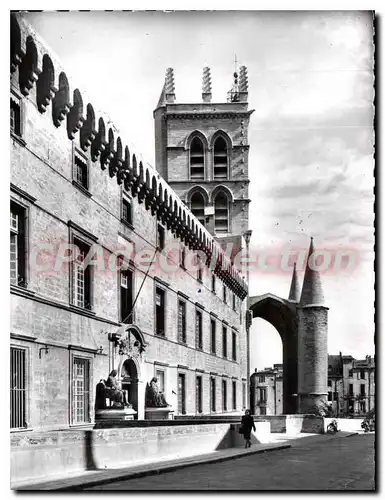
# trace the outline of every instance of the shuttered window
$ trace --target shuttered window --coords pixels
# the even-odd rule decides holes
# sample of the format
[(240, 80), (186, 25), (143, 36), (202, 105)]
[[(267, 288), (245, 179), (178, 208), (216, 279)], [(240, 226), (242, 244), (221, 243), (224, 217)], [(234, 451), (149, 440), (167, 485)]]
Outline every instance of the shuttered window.
[(72, 399), (72, 424), (88, 423), (90, 421), (89, 386), (89, 360), (87, 359), (73, 357), (73, 376)]
[(26, 418), (26, 352), (24, 349), (16, 348), (11, 348), (10, 359), (10, 425), (11, 429), (23, 428), (27, 427)]

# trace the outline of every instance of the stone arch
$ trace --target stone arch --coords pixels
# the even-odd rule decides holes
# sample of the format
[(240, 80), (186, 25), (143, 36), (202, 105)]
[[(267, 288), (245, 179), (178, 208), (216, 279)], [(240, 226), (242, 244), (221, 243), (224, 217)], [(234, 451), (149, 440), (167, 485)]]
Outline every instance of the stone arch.
[(73, 105), (70, 110), (67, 116), (67, 132), (69, 140), (73, 140), (77, 131), (81, 128), (84, 121), (83, 112), (83, 100), (79, 89), (75, 89), (73, 96)]
[(21, 93), (25, 96), (29, 95), (29, 91), (32, 89), (33, 85), (37, 80), (40, 71), (38, 68), (38, 54), (36, 46), (34, 41), (32, 37), (28, 35), (26, 42), (26, 51), (24, 56), (21, 61), (19, 68), (19, 85)]
[(231, 232), (231, 204), (233, 201), (232, 194), (230, 190), (224, 186), (217, 186), (211, 194), (212, 198), (212, 202), (214, 206), (214, 231), (217, 233), (227, 233)]
[(83, 151), (86, 151), (92, 142), (95, 138), (97, 133), (95, 129), (95, 114), (93, 108), (91, 104), (87, 104), (86, 111), (86, 119), (80, 131), (80, 144)]
[(206, 151), (208, 150), (209, 146), (209, 142), (206, 135), (202, 132), (197, 129), (192, 132), (186, 137), (184, 146), (185, 150), (189, 150), (191, 145), (192, 140), (196, 137), (200, 138), (203, 143), (204, 149)]
[(229, 179), (230, 175), (231, 154), (232, 150), (232, 142), (229, 136), (224, 131), (220, 130), (213, 134), (210, 144), (210, 150), (212, 153), (212, 178), (215, 180), (225, 180)]
[(15, 15), (11, 14), (10, 23), (11, 23), (10, 30), (10, 50), (11, 72), (15, 72), (17, 67), (20, 63), (24, 54), (24, 52), (21, 47), (21, 32), (20, 27)]
[(52, 114), (53, 122), (56, 127), (59, 127), (70, 109), (70, 90), (67, 77), (65, 73), (61, 72), (59, 76), (59, 87), (53, 99), (52, 108)]
[(231, 203), (234, 203), (234, 195), (232, 191), (226, 186), (222, 184), (215, 186), (210, 195), (210, 203), (213, 204), (215, 200), (215, 198), (220, 191), (223, 191), (226, 195)]
[(44, 113), (51, 100), (55, 95), (56, 89), (54, 85), (55, 77), (54, 67), (50, 57), (44, 53), (42, 67), (42, 71), (37, 81), (36, 86), (36, 99), (38, 108), (41, 113)]
[(277, 331), (281, 337), (283, 350), (283, 414), (293, 414), (297, 412), (298, 373), (298, 338), (296, 308), (296, 304), (269, 293), (259, 296), (249, 297), (249, 302), (248, 306), (253, 318), (260, 317), (272, 325)]
[(194, 186), (187, 192), (186, 197), (186, 203), (190, 208), (191, 200), (192, 196), (197, 192), (199, 192), (203, 197), (206, 206), (207, 205), (209, 204), (209, 195), (207, 191), (204, 187), (197, 185), (195, 186)]
[(231, 137), (224, 131), (220, 129), (215, 132), (211, 137), (209, 143), (209, 149), (212, 150), (214, 146), (214, 144), (218, 137), (222, 137), (225, 141), (227, 145), (227, 149), (229, 153), (231, 151), (233, 147), (233, 143)]

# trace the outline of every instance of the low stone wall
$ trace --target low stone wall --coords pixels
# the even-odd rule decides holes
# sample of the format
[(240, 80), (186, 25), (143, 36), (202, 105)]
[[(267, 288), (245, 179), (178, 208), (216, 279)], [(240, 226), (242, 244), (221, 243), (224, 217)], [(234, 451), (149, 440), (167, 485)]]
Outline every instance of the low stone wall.
[(272, 433), (286, 433), (290, 435), (293, 435), (301, 433), (324, 433), (324, 426), (323, 417), (319, 417), (314, 415), (300, 415), (294, 414), (292, 415), (280, 415), (274, 416), (270, 415), (262, 416), (254, 416), (254, 420), (257, 422), (266, 421), (270, 423)]
[[(271, 442), (270, 422), (255, 422), (255, 426), (256, 430), (252, 430), (251, 435), (251, 444), (265, 444)], [(245, 444), (245, 440), (243, 434), (239, 434), (240, 424), (231, 424), (232, 429), (234, 429), (233, 438), (233, 447), (243, 447)]]
[(33, 481), (54, 479), (60, 475), (73, 473), (100, 468), (125, 466), (152, 460), (156, 461), (164, 459), (195, 455), (233, 447), (235, 430), (230, 428), (230, 423), (170, 425), (105, 429), (71, 430), (46, 432), (16, 433), (11, 435), (11, 478), (12, 486)]

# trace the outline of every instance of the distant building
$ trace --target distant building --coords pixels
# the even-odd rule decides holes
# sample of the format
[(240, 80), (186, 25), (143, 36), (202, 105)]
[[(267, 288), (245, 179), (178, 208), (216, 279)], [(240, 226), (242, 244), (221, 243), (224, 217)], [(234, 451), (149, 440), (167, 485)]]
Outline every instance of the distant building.
[(251, 409), (254, 415), (279, 415), (283, 414), (283, 364), (274, 364), (273, 368), (270, 367), (260, 371), (255, 368), (255, 372), (251, 377), (250, 385), (251, 395)]
[[(375, 358), (368, 355), (362, 360), (358, 360), (349, 355), (340, 355), (328, 355), (328, 404), (336, 415), (362, 415), (375, 407)], [(250, 382), (251, 409), (254, 415), (279, 415), (283, 414), (282, 396), (283, 392), (283, 364), (274, 364), (274, 368), (266, 368), (262, 370), (255, 369), (255, 373), (251, 375)]]
[(349, 355), (328, 355), (328, 401), (335, 413), (347, 415), (350, 414), (362, 415), (375, 407), (375, 358), (368, 355), (362, 360), (358, 360)]

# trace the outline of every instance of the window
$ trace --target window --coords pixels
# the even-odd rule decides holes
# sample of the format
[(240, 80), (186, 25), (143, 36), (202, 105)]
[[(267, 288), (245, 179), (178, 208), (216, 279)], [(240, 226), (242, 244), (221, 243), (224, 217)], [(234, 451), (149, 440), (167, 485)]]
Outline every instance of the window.
[(225, 233), (229, 231), (228, 224), (228, 198), (223, 192), (219, 192), (215, 198), (214, 207), (215, 211), (214, 212), (214, 228), (216, 233)]
[(237, 405), (236, 398), (236, 382), (234, 379), (232, 382), (232, 406), (233, 410), (236, 410), (236, 403)]
[(360, 379), (365, 379), (365, 370), (360, 370)]
[(242, 382), (242, 407), (245, 408), (246, 408), (246, 383), (244, 382)]
[(331, 387), (332, 386), (332, 382), (329, 378), (328, 383), (328, 387)]
[(10, 354), (10, 425), (11, 429), (27, 428), (27, 413), (26, 382), (26, 353), (25, 349), (11, 347)]
[(197, 376), (196, 379), (196, 413), (202, 413), (202, 378), (201, 376)]
[(265, 403), (267, 399), (266, 397), (267, 393), (267, 388), (261, 388), (259, 389), (260, 395), (260, 401), (261, 403)]
[(353, 390), (353, 384), (349, 384), (349, 395), (353, 396), (354, 395)]
[(226, 327), (223, 327), (222, 331), (222, 335), (223, 353), (223, 357), (226, 358), (227, 358), (227, 331)]
[(366, 395), (365, 390), (365, 384), (361, 384), (360, 387), (360, 394), (361, 396), (365, 396)]
[(214, 294), (216, 291), (216, 283), (215, 281), (216, 279), (214, 274), (212, 274), (211, 281), (211, 290)]
[(89, 189), (88, 163), (87, 159), (80, 154), (76, 149), (74, 155), (74, 170), (73, 175), (75, 184), (76, 184), (87, 190)]
[(190, 147), (190, 178), (196, 180), (204, 179), (204, 149), (203, 144), (199, 137), (195, 137), (192, 141)]
[(232, 357), (233, 361), (236, 361), (237, 359), (237, 336), (235, 332), (232, 332)]
[(266, 407), (260, 407), (260, 415), (266, 415)]
[(26, 255), (26, 210), (16, 203), (11, 201), (10, 210), (10, 283), (13, 285), (26, 286), (26, 264), (27, 260)]
[(178, 302), (178, 338), (180, 342), (186, 343), (186, 304), (184, 301), (180, 300)]
[(213, 319), (212, 318), (210, 322), (211, 334), (211, 352), (212, 354), (216, 354), (216, 321)]
[(360, 410), (362, 413), (366, 413), (366, 403), (365, 401), (361, 401), (360, 404)]
[(133, 301), (133, 272), (130, 270), (121, 270), (120, 275), (120, 294), (121, 316), (120, 321), (123, 323), (133, 323), (132, 311)]
[(165, 229), (159, 222), (157, 225), (157, 246), (159, 250), (163, 250), (165, 245)]
[(232, 305), (234, 312), (236, 309), (236, 296), (233, 292), (232, 297)]
[(198, 192), (196, 192), (192, 195), (190, 205), (191, 211), (193, 214), (199, 221), (202, 225), (205, 225), (205, 216), (204, 212), (205, 208), (205, 204), (204, 199), (202, 194)]
[(329, 391), (328, 394), (328, 401), (332, 401), (333, 400), (332, 397), (332, 392)]
[(73, 357), (73, 374), (72, 397), (72, 424), (81, 424), (90, 422), (90, 416), (89, 385), (89, 360), (87, 359)]
[(130, 199), (126, 197), (122, 197), (122, 221), (127, 224), (131, 226), (132, 226), (133, 221), (132, 214), (132, 203)]
[(165, 336), (165, 291), (157, 286), (156, 288), (156, 307), (155, 330), (155, 334), (161, 336)]
[(203, 344), (202, 325), (202, 312), (198, 310), (196, 312), (196, 348), (202, 350), (203, 348)]
[(186, 250), (184, 246), (181, 246), (180, 251), (180, 265), (184, 270), (185, 268), (185, 264)]
[(203, 272), (202, 267), (202, 261), (199, 255), (197, 255), (196, 258), (196, 263), (198, 267), (197, 272), (197, 280), (202, 283), (202, 276)]
[(178, 376), (178, 413), (181, 414), (185, 414), (186, 412), (186, 405), (185, 384), (185, 374), (179, 373)]
[(347, 375), (351, 378), (353, 378), (353, 369), (349, 369), (349, 374)]
[(334, 392), (334, 396), (333, 397), (334, 401), (338, 401), (339, 397), (338, 392)]
[(73, 305), (86, 309), (91, 309), (91, 266), (85, 264), (85, 259), (90, 250), (90, 246), (82, 241), (74, 237), (74, 243), (77, 247), (76, 255), (73, 264)]
[(210, 380), (210, 393), (211, 407), (211, 411), (214, 412), (216, 411), (216, 381), (214, 377), (211, 377)]
[(259, 377), (259, 381), (260, 383), (264, 383), (265, 381), (265, 377), (264, 375), (260, 375)]
[(156, 371), (155, 375), (157, 379), (159, 389), (163, 394), (165, 391), (165, 374), (164, 370), (156, 369)]
[(227, 146), (226, 142), (222, 137), (218, 137), (214, 144), (214, 179), (217, 180), (223, 179), (227, 179), (228, 162), (227, 153)]
[(21, 100), (17, 97), (11, 93), (10, 104), (10, 129), (12, 133), (20, 137), (22, 136), (21, 117)]
[(223, 411), (227, 411), (227, 382), (224, 380), (222, 380), (222, 407)]
[(227, 289), (225, 284), (223, 284), (223, 300), (226, 304), (227, 302)]

